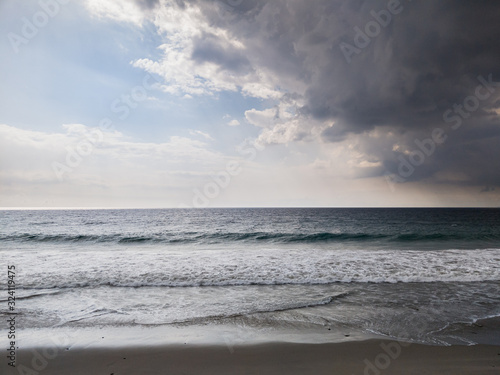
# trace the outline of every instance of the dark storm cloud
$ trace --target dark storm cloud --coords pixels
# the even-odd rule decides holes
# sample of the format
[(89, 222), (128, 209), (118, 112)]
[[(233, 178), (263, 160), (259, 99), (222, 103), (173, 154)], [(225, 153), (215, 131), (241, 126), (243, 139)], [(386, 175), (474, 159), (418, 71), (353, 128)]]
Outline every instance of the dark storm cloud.
[[(355, 147), (371, 161), (383, 165), (365, 173), (369, 175), (393, 173), (399, 176), (402, 158), (408, 161), (414, 151), (422, 153), (415, 142), (431, 139), (434, 129), (442, 129), (447, 140), (436, 145), (432, 152), (419, 160), (412, 173), (399, 180), (404, 181), (427, 180), (431, 182), (483, 186), (500, 186), (500, 121), (495, 109), (500, 108), (500, 87), (493, 85), (477, 90), (484, 80), (500, 81), (500, 4), (496, 1), (473, 1), (345, 0), (280, 0), (266, 1), (192, 0), (184, 3), (198, 4), (210, 23), (228, 31), (232, 36), (245, 44), (247, 57), (224, 48), (213, 35), (196, 41), (192, 57), (198, 62), (210, 61), (225, 69), (236, 71), (261, 67), (274, 74), (289, 96), (300, 92), (304, 104), (297, 112), (302, 116), (330, 122), (334, 125), (321, 133), (324, 142), (341, 142), (350, 134), (362, 135), (379, 128), (394, 135), (389, 140), (365, 138)], [(220, 8), (235, 10), (221, 13)], [(457, 127), (457, 115), (461, 123)]]
[[(431, 122), (441, 120), (442, 112), (472, 93), (478, 83), (476, 77), (480, 75), (486, 76), (492, 73), (500, 81), (500, 52), (499, 43), (500, 31), (495, 22), (500, 14), (500, 7), (494, 3), (471, 3), (467, 6), (455, 1), (441, 2), (421, 2), (401, 2), (401, 12), (392, 16), (389, 25), (376, 36), (370, 39), (370, 44), (351, 56), (350, 64), (342, 64), (345, 54), (333, 44), (331, 60), (335, 72), (322, 71), (317, 84), (313, 84), (308, 94), (310, 111), (318, 116), (329, 116), (346, 125), (347, 129), (357, 132), (372, 128), (378, 125), (387, 125), (412, 128), (429, 126)], [(375, 21), (368, 8), (379, 12), (386, 9), (387, 2), (367, 2), (365, 22), (351, 22), (345, 33), (339, 39), (354, 46), (355, 26), (365, 31), (367, 23)]]
[(250, 63), (243, 53), (232, 47), (227, 45), (223, 45), (215, 35), (204, 33), (202, 36), (193, 41), (193, 46), (192, 59), (199, 62), (211, 62), (224, 67), (224, 69), (236, 72), (248, 72), (251, 67)]

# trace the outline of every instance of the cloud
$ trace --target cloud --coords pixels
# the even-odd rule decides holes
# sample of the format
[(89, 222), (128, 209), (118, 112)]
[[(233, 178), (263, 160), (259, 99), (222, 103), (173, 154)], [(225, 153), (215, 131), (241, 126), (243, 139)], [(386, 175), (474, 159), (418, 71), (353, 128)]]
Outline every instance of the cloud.
[(220, 38), (213, 34), (203, 33), (193, 40), (191, 59), (198, 63), (213, 63), (219, 66), (223, 66), (225, 70), (235, 72), (242, 72), (247, 73), (251, 68), (249, 60), (245, 56), (243, 49), (239, 46), (235, 46), (221, 40)]
[[(481, 89), (481, 95), (492, 89), (487, 99), (474, 101), (480, 77), (500, 82), (500, 47), (500, 30), (496, 25), (500, 12), (497, 2), (459, 2), (448, 0), (438, 2), (320, 0), (312, 2), (296, 0), (249, 1), (230, 8), (228, 1), (166, 1), (156, 8), (153, 21), (164, 39), (161, 59), (139, 58), (132, 65), (164, 78), (163, 90), (176, 95), (215, 95), (222, 91), (238, 92), (244, 95), (267, 100), (268, 109), (245, 111), (246, 121), (262, 129), (258, 141), (269, 144), (299, 142), (336, 143), (351, 142), (364, 162), (366, 176), (400, 174), (402, 160), (420, 151), (416, 142), (432, 138), (433, 129), (442, 129), (447, 137), (403, 181), (408, 182), (424, 181), (429, 184), (454, 184), (462, 186), (500, 186), (500, 116), (500, 87), (492, 86)], [(462, 117), (460, 129), (453, 129), (453, 119), (457, 115)], [(343, 47), (348, 44), (356, 50), (347, 56)], [(475, 109), (459, 113), (459, 106)], [(397, 12), (388, 10), (396, 4)]]
[[(294, 120), (274, 121), (272, 109), (246, 113), (248, 121), (263, 128), (261, 139), (272, 143), (312, 140), (317, 133), (319, 142), (343, 142), (350, 133), (355, 136), (359, 153), (376, 166), (371, 172), (375, 174), (397, 173), (401, 158), (419, 150), (416, 141), (431, 138), (433, 129), (441, 128), (446, 132), (447, 140), (435, 149), (406, 181), (426, 181), (430, 183), (449, 183), (463, 185), (500, 185), (500, 150), (495, 145), (500, 144), (500, 118), (497, 111), (500, 106), (500, 86), (489, 87), (491, 95), (476, 106), (474, 97), (480, 81), (478, 77), (500, 82), (500, 50), (498, 46), (500, 31), (494, 22), (500, 15), (500, 8), (497, 3), (415, 2), (400, 1), (400, 13), (392, 14), (387, 26), (379, 26), (380, 32), (348, 62), (340, 46), (344, 42), (355, 46), (356, 26), (365, 31), (366, 25), (388, 9), (388, 1), (321, 1), (313, 2), (276, 0), (257, 3), (252, 14), (221, 20), (211, 15), (212, 22), (225, 27), (232, 36), (243, 43), (253, 69), (270, 72), (276, 77), (282, 94), (294, 95), (292, 102), (297, 108)], [(455, 117), (457, 105), (474, 109), (465, 113), (460, 129), (455, 130), (442, 118), (450, 109)], [(459, 179), (442, 179), (445, 174), (463, 177)], [(372, 136), (381, 132), (391, 135), (385, 138)], [(485, 96), (487, 88), (482, 87), (481, 92)]]
[[(121, 161), (141, 167), (145, 164), (151, 165), (158, 162), (165, 166), (180, 165), (187, 167), (190, 163), (192, 167), (200, 163), (207, 165), (215, 165), (225, 158), (220, 154), (210, 150), (205, 142), (189, 138), (177, 136), (171, 136), (168, 141), (155, 143), (136, 141), (117, 131), (109, 131), (88, 127), (82, 124), (63, 124), (64, 133), (49, 133), (25, 130), (6, 125), (0, 124), (3, 169), (30, 168), (33, 162), (37, 163), (37, 160), (46, 167), (46, 171), (50, 170), (50, 161), (63, 161), (69, 150), (78, 151), (77, 146), (84, 143), (92, 145), (90, 152), (83, 152), (82, 159), (86, 159), (90, 162), (106, 159)], [(201, 136), (205, 139), (214, 140), (210, 135), (201, 131), (190, 131), (190, 135)], [(24, 154), (24, 158), (16, 157)], [(38, 169), (38, 165), (32, 169)]]
[(206, 139), (209, 140), (214, 140), (214, 138), (212, 137), (207, 133), (197, 130), (191, 130), (189, 131), (190, 135), (198, 136), (197, 135), (201, 136)]
[(239, 126), (240, 124), (240, 122), (238, 120), (234, 119), (230, 121), (227, 124), (227, 125), (232, 126)]
[(138, 5), (143, 9), (152, 10), (158, 7), (160, 3), (160, 1), (158, 0), (135, 0)]
[(263, 128), (272, 128), (276, 120), (279, 119), (279, 114), (277, 108), (268, 108), (270, 109), (260, 110), (253, 109), (245, 111), (245, 117), (249, 123), (255, 126)]
[(165, 1), (154, 14), (144, 15), (156, 26), (158, 33), (164, 36), (164, 43), (158, 48), (163, 52), (160, 59), (140, 58), (133, 61), (132, 65), (148, 72), (157, 74), (163, 78), (165, 83), (161, 88), (166, 92), (177, 95), (214, 95), (222, 91), (240, 92), (244, 95), (264, 99), (279, 99), (283, 94), (279, 88), (279, 83), (273, 73), (253, 58), (253, 46), (247, 46), (245, 39), (237, 38), (225, 22), (229, 21), (235, 26), (258, 9), (258, 1), (237, 3), (230, 1)]
[(155, 1), (141, 0), (134, 1), (128, 0), (121, 1), (107, 0), (86, 0), (85, 5), (89, 12), (89, 13), (98, 18), (104, 19), (108, 19), (119, 22), (124, 22), (136, 25), (137, 26), (141, 26), (146, 18), (146, 14), (144, 13), (145, 7), (149, 4), (155, 3)]
[[(180, 194), (189, 194), (191, 188), (199, 185), (215, 171), (224, 169), (229, 158), (216, 151), (212, 151), (204, 141), (174, 135), (162, 142), (146, 142), (134, 140), (117, 131), (107, 131), (88, 127), (82, 124), (63, 124), (63, 132), (53, 133), (25, 130), (0, 123), (0, 178), (2, 182), (2, 205), (14, 205), (10, 202), (19, 202), (17, 197), (21, 191), (26, 191), (26, 195), (34, 205), (44, 205), (37, 198), (44, 199), (59, 194), (61, 199), (54, 197), (53, 204), (58, 205), (66, 196), (68, 202), (85, 201), (86, 192), (95, 189), (95, 199), (88, 197), (89, 202), (106, 204), (105, 193), (110, 190), (117, 191), (128, 190), (130, 202), (137, 202), (147, 198), (133, 195), (132, 187), (138, 191), (150, 190), (149, 196), (152, 200), (153, 195), (163, 201), (170, 198), (169, 205), (176, 205), (180, 200)], [(58, 178), (54, 163), (64, 170), (63, 179)], [(201, 136), (205, 139), (211, 139), (210, 135), (200, 131), (193, 131), (194, 135)]]
[(491, 187), (487, 186), (483, 188), (480, 192), (482, 193), (486, 193), (495, 191), (496, 189), (493, 187)]

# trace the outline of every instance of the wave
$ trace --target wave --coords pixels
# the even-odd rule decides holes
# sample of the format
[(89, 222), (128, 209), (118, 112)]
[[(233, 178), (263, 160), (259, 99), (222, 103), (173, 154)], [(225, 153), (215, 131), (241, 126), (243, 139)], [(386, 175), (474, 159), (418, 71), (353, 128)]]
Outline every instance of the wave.
[[(107, 281), (97, 280), (82, 282), (68, 282), (63, 285), (54, 281), (54, 283), (44, 285), (42, 289), (36, 285), (28, 284), (18, 288), (18, 290), (29, 290), (52, 289), (54, 293), (43, 293), (35, 294), (25, 297), (20, 298), (16, 297), (16, 300), (21, 299), (26, 299), (43, 296), (54, 295), (58, 294), (65, 290), (74, 289), (81, 289), (105, 287), (118, 288), (159, 288), (163, 287), (176, 288), (205, 287), (231, 287), (254, 286), (283, 286), (316, 285), (320, 285), (340, 283), (350, 283), (356, 281), (350, 280), (324, 281), (319, 280), (315, 281), (298, 280), (296, 281), (264, 281), (236, 280), (221, 282), (216, 280), (208, 281), (201, 281), (195, 280), (187, 282), (179, 280), (165, 281), (156, 281), (150, 282), (123, 280)], [(4, 302), (8, 299), (2, 299), (0, 302)], [(377, 283), (373, 281), (366, 281), (372, 283)]]
[(468, 240), (479, 240), (484, 239), (484, 236), (474, 235), (451, 234), (437, 233), (429, 233), (431, 234), (423, 233), (409, 233), (405, 234), (401, 234), (394, 237), (390, 240), (403, 242), (424, 241), (445, 241)]
[(61, 327), (69, 324), (74, 323), (80, 322), (86, 320), (92, 320), (104, 316), (113, 314), (126, 315), (126, 313), (120, 311), (115, 309), (107, 308), (93, 304), (82, 309), (77, 312), (75, 311), (72, 315), (68, 316), (64, 316), (64, 315), (60, 317), (61, 321), (58, 323), (53, 325), (53, 327)]
[(52, 242), (56, 243), (61, 242), (92, 242), (109, 241), (113, 241), (113, 238), (117, 238), (117, 236), (83, 235), (74, 235), (56, 234), (52, 235), (44, 234), (37, 234), (24, 233), (20, 234), (4, 236), (0, 237), (0, 240), (7, 241), (32, 242)]
[[(350, 292), (340, 292), (333, 294), (325, 294), (308, 297), (302, 296), (297, 299), (287, 300), (287, 298), (270, 299), (263, 302), (258, 300), (251, 304), (241, 303), (244, 298), (237, 303), (230, 306), (222, 307), (207, 306), (196, 310), (189, 310), (179, 314), (180, 310), (168, 310), (171, 306), (166, 308), (171, 314), (161, 312), (157, 315), (148, 313), (140, 307), (136, 306), (124, 308), (120, 305), (113, 307), (101, 299), (103, 295), (98, 292), (90, 291), (94, 299), (90, 305), (83, 307), (83, 305), (75, 309), (68, 311), (59, 312), (59, 322), (55, 324), (51, 322), (53, 327), (62, 327), (75, 324), (82, 325), (98, 323), (99, 324), (137, 324), (143, 326), (153, 326), (169, 324), (180, 325), (189, 324), (206, 324), (219, 320), (243, 317), (254, 314), (279, 313), (294, 310), (327, 305), (349, 296)], [(180, 303), (185, 303), (183, 298)], [(71, 300), (72, 296), (67, 298)]]
[[(247, 251), (219, 250), (208, 251), (204, 250), (169, 251), (163, 248), (147, 249), (126, 248), (118, 253), (115, 249), (78, 251), (45, 251), (43, 256), (29, 252), (21, 252), (16, 255), (18, 261), (27, 271), (20, 288), (29, 289), (79, 288), (106, 286), (117, 287), (180, 287), (203, 286), (273, 285), (313, 285), (339, 283), (457, 282), (471, 282), (493, 280), (500, 280), (500, 249), (419, 251), (377, 250), (273, 249)], [(0, 279), (0, 288), (6, 283)]]
[[(52, 296), (61, 293), (60, 289), (55, 291), (36, 292), (26, 295), (19, 295), (19, 292), (15, 297), (15, 301), (21, 300), (25, 300), (37, 297), (50, 295)], [(9, 301), (8, 297), (6, 298), (0, 298), (0, 302), (5, 302)], [(25, 290), (28, 289), (34, 289), (36, 290), (40, 288), (25, 288)]]
[[(306, 308), (311, 307), (322, 306), (330, 304), (337, 300), (348, 296), (349, 292), (344, 292), (332, 296), (328, 296), (314, 300), (299, 302), (294, 302), (271, 306), (264, 308), (246, 309), (237, 313), (229, 314), (219, 314), (200, 317), (191, 317), (187, 319), (177, 320), (172, 321), (171, 324), (200, 324), (212, 321), (217, 320), (247, 316), (252, 314), (271, 313), (281, 312)], [(150, 325), (144, 323), (141, 325)]]
[(498, 240), (500, 235), (486, 236), (477, 234), (419, 233), (388, 234), (378, 233), (337, 233), (327, 232), (305, 233), (269, 232), (217, 232), (213, 233), (193, 232), (172, 232), (168, 233), (157, 233), (146, 235), (118, 234), (45, 234), (22, 233), (0, 237), (0, 241), (25, 242), (72, 243), (113, 243), (120, 244), (169, 243), (173, 244), (204, 243), (249, 242), (292, 243), (352, 242), (377, 241), (399, 242), (403, 243), (433, 241), (437, 242), (458, 241)]
[[(122, 288), (156, 288), (160, 287), (177, 288), (204, 287), (229, 287), (252, 286), (308, 286), (317, 285), (365, 283), (366, 284), (399, 283), (419, 283), (442, 282), (477, 282), (500, 281), (498, 278), (485, 278), (481, 277), (465, 279), (462, 277), (453, 277), (441, 279), (428, 277), (414, 277), (382, 279), (379, 277), (367, 277), (362, 279), (347, 278), (332, 280), (309, 280), (269, 281), (265, 280), (257, 281), (243, 280), (221, 281), (214, 280), (210, 281), (201, 281), (195, 280), (187, 282), (179, 280), (175, 281), (135, 282), (119, 280), (113, 281), (100, 281), (76, 282), (77, 283), (68, 282), (63, 285), (54, 281), (54, 283), (45, 285), (42, 289), (55, 289), (59, 290), (70, 289), (107, 287)], [(28, 290), (37, 290), (41, 289), (35, 285), (26, 285), (19, 289)], [(51, 293), (35, 295), (26, 298), (50, 295)]]

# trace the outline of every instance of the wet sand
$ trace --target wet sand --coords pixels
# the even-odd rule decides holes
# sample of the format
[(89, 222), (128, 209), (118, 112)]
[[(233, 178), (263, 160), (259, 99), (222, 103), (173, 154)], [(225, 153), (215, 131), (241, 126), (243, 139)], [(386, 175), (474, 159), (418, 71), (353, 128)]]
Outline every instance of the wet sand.
[(93, 375), (154, 374), (204, 374), (208, 375), (243, 374), (291, 374), (340, 375), (344, 374), (383, 375), (425, 374), (447, 375), (474, 374), (491, 375), (500, 373), (500, 346), (490, 345), (458, 346), (443, 347), (403, 343), (387, 340), (369, 340), (338, 343), (318, 344), (274, 343), (229, 346), (223, 345), (178, 345), (101, 348), (62, 348), (58, 350), (47, 351), (42, 348), (26, 350), (19, 349), (17, 355), (17, 365), (15, 369), (8, 366), (4, 358), (1, 374)]

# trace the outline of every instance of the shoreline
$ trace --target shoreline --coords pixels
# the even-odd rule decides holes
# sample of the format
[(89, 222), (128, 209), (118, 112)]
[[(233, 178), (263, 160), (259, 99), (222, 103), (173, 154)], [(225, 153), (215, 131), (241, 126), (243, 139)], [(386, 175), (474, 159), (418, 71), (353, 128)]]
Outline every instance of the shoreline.
[(371, 340), (315, 344), (280, 342), (226, 345), (220, 344), (180, 344), (118, 347), (97, 347), (60, 348), (56, 350), (40, 347), (18, 350), (16, 368), (10, 368), (5, 362), (1, 366), (7, 370), (6, 375), (22, 373), (39, 373), (55, 375), (70, 374), (104, 374), (108, 375), (169, 373), (176, 374), (264, 374), (339, 374), (387, 375), (394, 374), (451, 374), (455, 375), (466, 374), (494, 375), (500, 371), (500, 345), (450, 346), (433, 346), (378, 339)]
[(264, 344), (275, 342), (298, 344), (335, 344), (376, 340), (395, 341), (434, 346), (464, 346), (485, 345), (500, 346), (500, 316), (495, 316), (467, 322), (458, 322), (452, 323), (435, 332), (433, 341), (417, 341), (408, 337), (393, 337), (360, 329), (359, 327), (339, 326), (334, 327), (327, 324), (306, 324), (280, 327), (260, 326), (243, 321), (214, 322), (210, 324), (195, 324), (185, 325), (181, 324), (118, 326), (57, 326), (53, 327), (18, 329), (17, 335), (22, 349), (41, 348), (56, 348), (60, 347), (109, 349), (116, 348), (183, 345), (212, 346), (226, 345), (230, 346)]
[(166, 373), (179, 374), (255, 374), (272, 375), (276, 374), (395, 375), (413, 374), (442, 375), (459, 375), (463, 374), (492, 375), (500, 372), (500, 343), (497, 338), (500, 318), (496, 317), (453, 328), (463, 331), (474, 330), (471, 335), (483, 337), (484, 341), (470, 347), (461, 343), (448, 346), (438, 346), (419, 343), (402, 342), (391, 338), (354, 332), (328, 331), (321, 334), (322, 340), (312, 340), (319, 335), (317, 331), (309, 335), (303, 329), (291, 332), (259, 330), (227, 325), (192, 326), (188, 327), (99, 327), (80, 329), (57, 328), (20, 331), (19, 347), (16, 352), (16, 368), (9, 367), (6, 358), (0, 366), (4, 375), (25, 374), (44, 374), (53, 375), (80, 374), (129, 375)]

